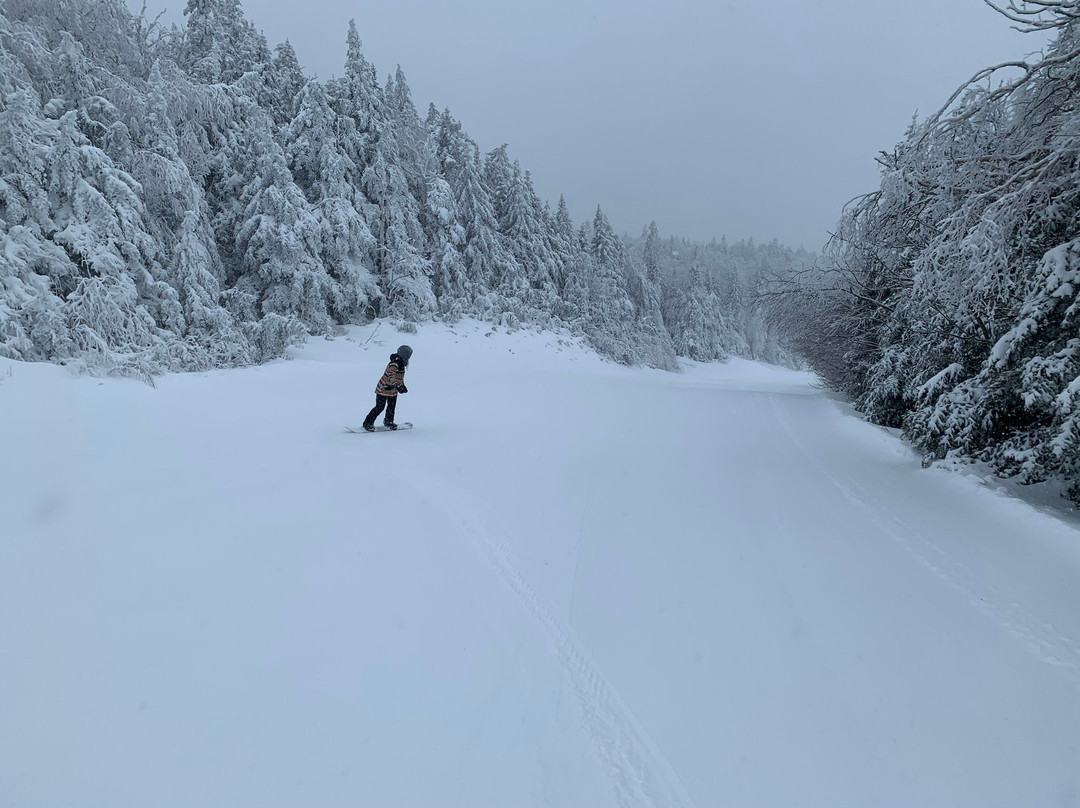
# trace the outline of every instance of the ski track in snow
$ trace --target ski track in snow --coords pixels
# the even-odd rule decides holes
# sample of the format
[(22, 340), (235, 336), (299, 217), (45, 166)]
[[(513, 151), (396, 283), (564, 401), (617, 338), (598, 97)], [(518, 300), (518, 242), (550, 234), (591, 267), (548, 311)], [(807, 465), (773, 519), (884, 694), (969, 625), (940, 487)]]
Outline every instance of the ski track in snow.
[[(417, 491), (420, 500), (439, 508), (473, 540), (480, 553), (519, 600), (533, 621), (549, 641), (571, 685), (579, 706), (582, 725), (612, 785), (617, 804), (623, 808), (694, 808), (694, 802), (675, 771), (641, 726), (623, 699), (583, 652), (571, 629), (560, 620), (530, 584), (497, 531), (460, 516), (462, 492), (446, 497), (435, 493), (438, 485), (426, 480), (422, 488), (417, 484), (418, 476), (413, 474), (409, 482)], [(479, 513), (482, 509), (477, 507), (466, 512)]]
[(1080, 691), (1080, 644), (1057, 630), (1019, 603), (1007, 597), (926, 535), (924, 531), (901, 518), (893, 508), (871, 493), (857, 479), (845, 474), (841, 480), (825, 466), (804, 443), (782, 402), (775, 394), (769, 397), (777, 420), (794, 445), (846, 498), (910, 556), (1016, 639), (1040, 662), (1056, 668)]

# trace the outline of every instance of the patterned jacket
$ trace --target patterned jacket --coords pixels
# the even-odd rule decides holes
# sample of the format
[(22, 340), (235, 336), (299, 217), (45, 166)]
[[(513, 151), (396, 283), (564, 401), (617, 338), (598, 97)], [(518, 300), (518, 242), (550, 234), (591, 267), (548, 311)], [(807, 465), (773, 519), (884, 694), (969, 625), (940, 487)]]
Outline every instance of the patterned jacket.
[(375, 391), (377, 395), (388, 397), (396, 397), (399, 392), (399, 386), (403, 384), (406, 364), (397, 354), (392, 354), (391, 360), (376, 387)]

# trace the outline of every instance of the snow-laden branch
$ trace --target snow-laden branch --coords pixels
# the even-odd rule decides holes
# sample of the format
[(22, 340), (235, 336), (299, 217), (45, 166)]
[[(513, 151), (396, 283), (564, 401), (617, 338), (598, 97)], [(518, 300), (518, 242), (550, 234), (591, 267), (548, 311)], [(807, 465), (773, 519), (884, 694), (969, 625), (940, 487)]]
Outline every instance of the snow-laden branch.
[(1016, 24), (1016, 29), (1025, 32), (1034, 32), (1061, 28), (1067, 25), (1073, 20), (1080, 19), (1080, 3), (1075, 0), (1023, 0), (1018, 4), (1015, 0), (1011, 0), (1007, 6), (1003, 6), (990, 0), (983, 0), (987, 5)]

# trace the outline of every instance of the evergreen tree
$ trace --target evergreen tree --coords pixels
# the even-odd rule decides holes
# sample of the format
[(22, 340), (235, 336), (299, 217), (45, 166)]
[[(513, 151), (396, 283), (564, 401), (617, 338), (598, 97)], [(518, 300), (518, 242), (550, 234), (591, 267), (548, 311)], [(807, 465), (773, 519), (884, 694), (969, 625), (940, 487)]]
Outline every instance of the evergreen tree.
[(646, 273), (646, 279), (658, 288), (661, 281), (661, 260), (659, 232), (655, 220), (649, 226), (645, 238), (643, 257), (643, 261)]
[(396, 139), (390, 115), (373, 67), (364, 58), (355, 22), (350, 22), (345, 75), (332, 86), (334, 102), (339, 113), (353, 120), (352, 142), (346, 151), (361, 170), (360, 187), (372, 207), (364, 213), (376, 242), (375, 275), (383, 289), (388, 306), (386, 313), (406, 321), (422, 320), (435, 311), (437, 305), (430, 283), (431, 264), (425, 256), (425, 237), (419, 222), (419, 202), (411, 192), (404, 172), (398, 161), (401, 149)]
[(634, 307), (626, 289), (625, 256), (622, 244), (599, 206), (593, 218), (591, 230), (587, 235), (591, 262), (583, 267), (590, 275), (587, 279), (588, 296), (587, 333), (595, 346), (605, 354), (623, 363), (632, 364), (638, 361), (633, 338)]
[(261, 92), (258, 99), (261, 106), (269, 112), (276, 126), (281, 127), (287, 125), (294, 116), (296, 99), (307, 82), (291, 42), (287, 41), (275, 47), (270, 63), (263, 70)]
[(334, 295), (332, 282), (321, 260), (322, 229), (302, 193), (293, 181), (284, 154), (274, 139), (268, 115), (258, 116), (252, 109), (246, 117), (248, 121), (243, 149), (250, 161), (239, 195), (240, 210), (235, 237), (241, 272), (237, 286), (257, 299), (260, 314), (276, 314), (286, 318), (295, 316), (312, 333), (330, 333), (333, 328), (328, 306)]
[(642, 262), (638, 264), (628, 255), (625, 264), (628, 294), (634, 307), (638, 334), (641, 343), (640, 356), (642, 362), (651, 366), (671, 370), (677, 369), (676, 351), (663, 317), (662, 304), (662, 294), (656, 227), (654, 222), (649, 233), (653, 238), (646, 237)]
[(338, 322), (352, 322), (360, 320), (375, 309), (381, 296), (371, 271), (376, 262), (376, 243), (363, 213), (373, 209), (360, 188), (362, 172), (342, 145), (351, 138), (353, 119), (340, 117), (331, 107), (323, 86), (318, 81), (309, 81), (298, 94), (296, 115), (285, 131), (287, 161), (294, 179), (317, 212), (321, 231), (321, 258), (331, 278), (335, 281), (331, 302), (331, 313)]
[(243, 15), (240, 0), (188, 0), (184, 13), (187, 18), (180, 54), (180, 65), (201, 83), (236, 83), (247, 73), (254, 71), (271, 62), (270, 51), (265, 39)]
[(449, 112), (445, 110), (434, 123), (433, 135), (436, 165), (450, 186), (455, 202), (457, 217), (465, 236), (462, 253), (466, 276), (466, 288), (473, 290), (472, 300), (466, 304), (476, 314), (483, 316), (498, 316), (498, 304), (493, 293), (500, 286), (504, 276), (516, 273), (515, 260), (503, 243), (490, 192), (485, 182), (479, 149)]
[(695, 360), (707, 362), (725, 359), (739, 349), (738, 338), (723, 316), (721, 301), (700, 264), (696, 262), (691, 266), (688, 286), (683, 296), (679, 318), (673, 328), (675, 349), (679, 354)]
[(73, 348), (63, 318), (63, 295), (74, 288), (76, 272), (65, 252), (48, 238), (53, 229), (50, 204), (45, 187), (46, 171), (45, 152), (55, 138), (55, 127), (42, 117), (40, 107), (32, 91), (21, 90), (7, 94), (0, 109), (0, 236), (5, 247), (0, 265), (0, 354), (15, 359), (37, 359), (60, 358), (71, 355)]
[(233, 317), (221, 304), (220, 271), (215, 272), (216, 254), (212, 234), (205, 224), (206, 218), (197, 211), (191, 211), (184, 217), (171, 261), (169, 275), (178, 292), (187, 326), (184, 335), (189, 343), (191, 352), (188, 358), (188, 366), (198, 369), (245, 364), (255, 360), (248, 339)]
[(430, 141), (430, 136), (419, 116), (413, 102), (411, 92), (402, 68), (398, 66), (394, 74), (388, 79), (384, 95), (388, 127), (392, 130), (396, 149), (394, 160), (403, 172), (411, 194), (421, 206), (426, 205), (426, 195), (434, 170), (433, 145)]
[(75, 348), (92, 354), (101, 365), (118, 364), (163, 345), (161, 329), (180, 333), (185, 326), (175, 290), (153, 276), (161, 273), (157, 260), (157, 246), (145, 228), (145, 212), (137, 193), (138, 185), (130, 175), (116, 168), (105, 154), (89, 144), (78, 129), (76, 112), (66, 112), (57, 123), (55, 138), (44, 154), (45, 187), (50, 201), (51, 232), (48, 237), (65, 251), (73, 267), (62, 274), (60, 288), (66, 301), (65, 311)]
[(501, 289), (506, 296), (535, 311), (551, 311), (556, 292), (555, 279), (558, 273), (556, 257), (551, 249), (553, 237), (549, 230), (540, 201), (534, 190), (528, 173), (523, 173), (516, 161), (509, 170), (508, 181), (501, 204), (500, 231), (521, 271), (505, 275)]
[(431, 259), (433, 270), (433, 290), (438, 298), (440, 313), (453, 319), (462, 316), (466, 310), (466, 301), (470, 293), (463, 252), (466, 241), (466, 231), (459, 221), (453, 192), (448, 182), (441, 177), (436, 176), (431, 179), (428, 187), (426, 216), (427, 230), (431, 235)]

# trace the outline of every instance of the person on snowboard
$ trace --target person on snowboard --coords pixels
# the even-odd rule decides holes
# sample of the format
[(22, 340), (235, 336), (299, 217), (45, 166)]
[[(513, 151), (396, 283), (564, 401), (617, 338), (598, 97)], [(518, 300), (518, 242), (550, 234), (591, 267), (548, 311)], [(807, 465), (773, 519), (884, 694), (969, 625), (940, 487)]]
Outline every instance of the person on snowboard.
[(398, 429), (394, 419), (398, 393), (404, 394), (408, 392), (404, 382), (404, 374), (413, 351), (409, 345), (402, 345), (390, 357), (390, 362), (376, 387), (376, 404), (364, 419), (363, 428), (367, 431), (374, 431), (375, 420), (385, 408), (386, 414), (384, 421), (385, 427), (391, 430)]

